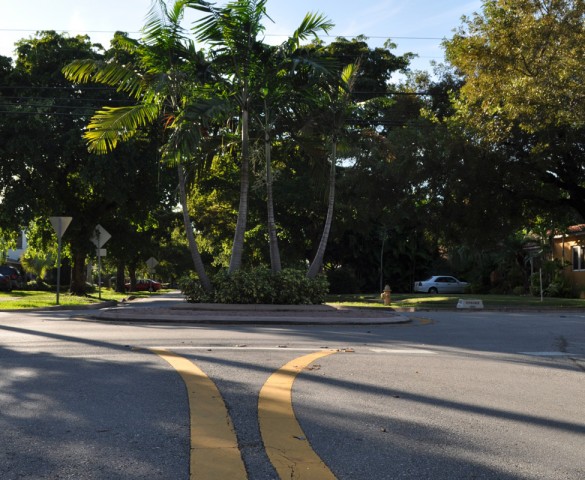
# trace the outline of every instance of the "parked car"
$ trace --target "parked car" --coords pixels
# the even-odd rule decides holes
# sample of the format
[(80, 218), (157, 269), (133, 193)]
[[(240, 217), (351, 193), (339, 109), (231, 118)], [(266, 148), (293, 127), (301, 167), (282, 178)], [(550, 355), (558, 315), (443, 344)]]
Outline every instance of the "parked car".
[(464, 293), (469, 284), (468, 282), (456, 278), (452, 276), (433, 276), (425, 280), (415, 282), (414, 287), (414, 292), (425, 293)]
[(0, 274), (9, 277), (11, 284), (11, 289), (18, 288), (23, 288), (23, 280), (21, 275), (19, 271), (14, 267), (7, 265), (2, 265), (0, 268)]
[[(148, 291), (152, 292), (160, 290), (162, 287), (161, 283), (151, 279), (140, 279), (136, 281), (136, 285), (134, 291)], [(126, 290), (126, 291), (130, 291), (131, 287), (130, 281), (124, 285)]]
[(0, 290), (8, 291), (8, 292), (12, 291), (12, 282), (10, 277), (6, 275), (4, 275), (0, 273)]

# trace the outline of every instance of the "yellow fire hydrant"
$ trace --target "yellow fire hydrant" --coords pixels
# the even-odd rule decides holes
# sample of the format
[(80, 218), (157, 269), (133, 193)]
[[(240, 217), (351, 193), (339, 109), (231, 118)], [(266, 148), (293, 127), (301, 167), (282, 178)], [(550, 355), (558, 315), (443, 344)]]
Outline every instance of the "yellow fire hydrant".
[(381, 297), (383, 301), (384, 306), (389, 306), (391, 303), (391, 289), (389, 285), (386, 285), (383, 292), (381, 293)]

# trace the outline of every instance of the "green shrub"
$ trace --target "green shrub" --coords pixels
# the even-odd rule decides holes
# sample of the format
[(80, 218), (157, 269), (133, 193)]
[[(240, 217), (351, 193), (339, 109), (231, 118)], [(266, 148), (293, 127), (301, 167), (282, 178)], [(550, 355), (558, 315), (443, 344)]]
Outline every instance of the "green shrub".
[(51, 286), (47, 283), (41, 280), (35, 280), (31, 281), (28, 281), (23, 289), (23, 290), (36, 291), (49, 291), (53, 290)]
[(212, 294), (206, 292), (203, 288), (198, 278), (194, 277), (184, 277), (179, 280), (179, 287), (182, 292), (186, 297), (188, 302), (197, 303), (209, 303), (213, 301), (213, 297)]
[(566, 298), (570, 298), (574, 296), (569, 282), (566, 278), (562, 277), (558, 277), (552, 281), (544, 291), (544, 295), (548, 297)]
[(513, 288), (512, 294), (516, 296), (520, 296), (524, 295), (525, 291), (525, 288), (522, 286), (520, 285)]
[(307, 279), (305, 271), (290, 269), (284, 269), (275, 275), (267, 267), (260, 267), (250, 270), (239, 270), (230, 275), (226, 271), (222, 271), (212, 276), (211, 281), (213, 288), (213, 292), (205, 292), (197, 278), (185, 278), (180, 281), (180, 287), (188, 302), (195, 303), (261, 304), (318, 304), (323, 303), (329, 287), (326, 277), (321, 275), (314, 279)]
[[(544, 264), (544, 267), (542, 271), (542, 280), (543, 294), (548, 297), (566, 298), (570, 298), (574, 296), (569, 279), (563, 275), (562, 266), (559, 262), (552, 261)], [(531, 295), (540, 296), (540, 284), (541, 276), (540, 272), (536, 272), (531, 275), (530, 288)]]

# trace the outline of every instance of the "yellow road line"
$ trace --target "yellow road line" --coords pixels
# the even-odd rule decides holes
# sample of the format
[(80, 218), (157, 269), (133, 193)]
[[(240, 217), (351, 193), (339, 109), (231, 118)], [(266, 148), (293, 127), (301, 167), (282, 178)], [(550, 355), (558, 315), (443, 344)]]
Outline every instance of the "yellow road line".
[(190, 480), (197, 479), (207, 479), (211, 480), (224, 479), (236, 480), (247, 479), (247, 474), (242, 460), (233, 426), (222, 397), (216, 386), (203, 371), (190, 361), (164, 349), (150, 349), (155, 353), (168, 362), (181, 376), (187, 388), (190, 413)]
[(260, 391), (258, 406), (258, 412), (260, 428), (266, 452), (281, 479), (326, 480), (335, 480), (335, 476), (317, 455), (312, 448), (296, 419), (292, 405), (292, 386), (297, 375), (305, 368), (319, 358), (336, 352), (332, 350), (318, 352), (300, 357), (288, 363), (271, 375)]

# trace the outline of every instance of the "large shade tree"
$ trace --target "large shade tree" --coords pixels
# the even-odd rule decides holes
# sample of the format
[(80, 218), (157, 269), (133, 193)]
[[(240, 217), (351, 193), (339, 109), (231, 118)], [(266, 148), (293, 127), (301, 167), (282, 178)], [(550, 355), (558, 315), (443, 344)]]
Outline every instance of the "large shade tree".
[(502, 153), (501, 167), (515, 172), (510, 188), (519, 197), (544, 205), (568, 206), (585, 218), (585, 165), (583, 161), (585, 124), (585, 70), (583, 64), (585, 57), (585, 3), (581, 0), (485, 0), (482, 12), (464, 20), (463, 25), (451, 40), (445, 42), (447, 57), (463, 76), (464, 82), (460, 97), (456, 103), (461, 121), (470, 131), (470, 138), (483, 140), (485, 146)]
[[(150, 171), (152, 152), (149, 141), (140, 141), (105, 158), (100, 158), (87, 152), (81, 134), (90, 115), (101, 103), (117, 98), (113, 90), (92, 85), (74, 87), (59, 73), (62, 67), (75, 59), (87, 58), (98, 59), (102, 55), (87, 37), (70, 37), (51, 32), (41, 32), (36, 37), (18, 42), (15, 66), (2, 84), (13, 89), (14, 94), (7, 98), (6, 113), (3, 117), (0, 154), (2, 205), (1, 222), (5, 229), (17, 229), (28, 226), (31, 221), (40, 217), (69, 216), (74, 218), (63, 239), (69, 244), (73, 262), (71, 290), (74, 294), (86, 293), (86, 260), (95, 248), (90, 241), (95, 226), (104, 222), (118, 211), (131, 205), (142, 205), (130, 216), (139, 224), (141, 215), (159, 198), (154, 190), (151, 196), (136, 198), (136, 185), (150, 185), (146, 175), (141, 179), (136, 177), (135, 171)], [(154, 169), (156, 179), (156, 163)]]

